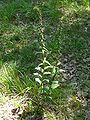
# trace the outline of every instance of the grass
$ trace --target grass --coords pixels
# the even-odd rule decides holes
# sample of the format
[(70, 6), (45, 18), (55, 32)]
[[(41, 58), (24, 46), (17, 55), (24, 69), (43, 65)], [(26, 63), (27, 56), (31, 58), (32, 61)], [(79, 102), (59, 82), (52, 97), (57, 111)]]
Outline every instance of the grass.
[[(30, 88), (31, 85), (30, 80), (26, 81), (26, 82), (28, 83), (24, 83), (24, 80), (22, 81), (20, 80), (19, 75), (19, 71), (17, 71), (16, 67), (16, 63), (9, 63), (9, 66), (8, 64), (4, 64), (0, 70), (0, 84), (1, 84), (0, 88), (1, 92), (3, 91), (5, 93), (11, 93), (16, 92), (14, 93), (19, 93), (24, 92), (22, 91), (28, 87), (27, 85), (29, 85)], [(25, 79), (26, 80), (26, 77)]]
[[(3, 0), (0, 3), (1, 10), (0, 8), (0, 90), (2, 93), (13, 94), (19, 94), (23, 95), (28, 93), (31, 98), (33, 102), (33, 109), (34, 113), (37, 107), (38, 110), (38, 104), (40, 104), (40, 109), (44, 109), (48, 109), (48, 105), (45, 105), (50, 103), (53, 112), (59, 111), (61, 120), (66, 117), (66, 118), (71, 119), (67, 104), (68, 98), (72, 98), (77, 96), (77, 92), (82, 91), (83, 97), (87, 97), (89, 90), (90, 86), (89, 81), (89, 74), (90, 74), (88, 65), (90, 56), (90, 40), (89, 42), (90, 34), (89, 36), (90, 28), (89, 16), (90, 12), (90, 4), (89, 0), (76, 1), (66, 0), (60, 1), (62, 0), (51, 0), (47, 1), (43, 0), (42, 1), (38, 0), (34, 2), (33, 1), (23, 0), (17, 1), (19, 0), (12, 1), (8, 0), (7, 2)], [(56, 65), (60, 59), (60, 57), (68, 55), (72, 55), (72, 59), (76, 60), (79, 65), (77, 69), (77, 74), (79, 74), (76, 80), (69, 81), (62, 82), (60, 73), (57, 73), (56, 78), (60, 83), (60, 87), (52, 91), (51, 98), (48, 98), (45, 102), (43, 99), (43, 95), (40, 94), (40, 89), (34, 79), (33, 73), (35, 72), (35, 67), (39, 65), (41, 56), (41, 55), (37, 53), (41, 51), (40, 44), (40, 35), (39, 31), (40, 27), (39, 15), (37, 11), (33, 8), (37, 7), (41, 10), (45, 41), (46, 48), (50, 51), (49, 55), (48, 60), (52, 65)], [(79, 110), (82, 112), (74, 111), (71, 115), (74, 120), (79, 119), (84, 120), (89, 118), (85, 118), (85, 113), (83, 116), (83, 110), (87, 109), (80, 106)], [(78, 104), (78, 99), (73, 99), (70, 103), (76, 103), (76, 107)], [(47, 115), (49, 117), (51, 116), (48, 110)], [(78, 86), (75, 86), (76, 81), (77, 81)], [(44, 101), (44, 105), (41, 105), (43, 102)], [(54, 117), (49, 119), (55, 119)], [(80, 103), (82, 106), (84, 104)], [(55, 110), (52, 108), (55, 107)], [(36, 107), (34, 111), (35, 105)], [(84, 95), (87, 94), (87, 96)], [(73, 115), (74, 112), (74, 117)]]

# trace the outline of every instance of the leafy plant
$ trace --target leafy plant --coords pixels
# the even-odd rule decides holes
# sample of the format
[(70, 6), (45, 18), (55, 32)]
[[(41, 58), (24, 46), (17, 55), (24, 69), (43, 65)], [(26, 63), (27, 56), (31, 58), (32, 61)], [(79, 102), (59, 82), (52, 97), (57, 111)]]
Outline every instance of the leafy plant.
[(40, 42), (41, 52), (40, 52), (42, 59), (41, 57), (41, 61), (39, 65), (35, 68), (36, 72), (35, 74), (34, 72), (35, 80), (39, 85), (41, 91), (39, 91), (43, 94), (45, 93), (47, 95), (51, 93), (51, 90), (57, 88), (59, 85), (58, 81), (54, 79), (57, 71), (56, 67), (52, 65), (51, 64), (48, 60), (47, 58), (50, 53), (46, 47), (45, 42), (44, 34), (43, 25), (43, 21), (41, 11), (38, 7), (34, 7), (34, 10), (37, 10), (38, 14), (39, 12), (40, 26), (39, 30), (40, 38)]

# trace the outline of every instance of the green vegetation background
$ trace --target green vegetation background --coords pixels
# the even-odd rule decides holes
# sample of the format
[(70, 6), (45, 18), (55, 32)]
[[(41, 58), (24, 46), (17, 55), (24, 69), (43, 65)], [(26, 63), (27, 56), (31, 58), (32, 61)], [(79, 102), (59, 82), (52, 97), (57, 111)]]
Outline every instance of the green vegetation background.
[[(73, 112), (72, 118), (75, 120), (89, 120), (87, 116), (85, 111), (89, 109), (88, 105), (82, 108), (83, 104), (84, 103), (80, 103), (80, 106), (77, 110), (77, 105), (79, 104), (77, 96), (78, 91), (82, 91), (82, 99), (88, 99), (90, 90), (90, 52), (90, 4), (89, 0), (1, 0), (0, 3), (0, 89), (1, 93), (7, 94), (11, 95), (16, 94), (24, 95), (25, 93), (29, 93), (31, 97), (34, 101), (38, 99), (38, 104), (43, 101), (45, 103), (50, 104), (55, 107), (55, 110), (61, 112), (59, 116), (67, 116), (67, 119), (70, 119), (70, 114), (67, 109), (67, 104), (70, 104), (70, 108)], [(38, 12), (33, 8), (38, 7), (41, 11), (43, 23), (45, 42), (46, 47), (50, 53), (48, 60), (51, 64), (55, 66), (59, 63), (62, 56), (69, 55), (73, 55), (72, 59), (76, 60), (79, 65), (79, 71), (80, 77), (77, 77), (76, 80), (68, 81), (63, 82), (60, 73), (56, 77), (60, 84), (59, 87), (53, 90), (51, 95), (52, 99), (43, 100), (43, 96), (38, 93), (38, 86), (34, 79), (33, 73), (35, 72), (35, 67), (37, 67), (40, 62), (41, 55), (37, 54), (41, 51), (40, 44), (40, 34), (38, 30), (40, 27), (40, 21)], [(70, 96), (72, 99), (71, 103), (67, 103), (67, 100)], [(76, 103), (76, 107), (71, 104)], [(40, 111), (45, 106), (40, 107)], [(88, 61), (85, 61), (88, 57)], [(82, 73), (85, 76), (81, 76)], [(63, 117), (59, 119), (63, 120)], [(89, 66), (86, 64), (89, 63)], [(72, 109), (76, 109), (75, 111)]]

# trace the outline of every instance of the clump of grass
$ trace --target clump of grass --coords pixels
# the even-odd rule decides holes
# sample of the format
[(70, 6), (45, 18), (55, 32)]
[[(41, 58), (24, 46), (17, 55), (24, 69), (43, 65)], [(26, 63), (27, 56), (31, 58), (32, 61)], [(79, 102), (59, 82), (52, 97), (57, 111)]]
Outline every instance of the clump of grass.
[[(10, 64), (7, 63), (3, 65), (0, 70), (0, 91), (6, 93), (10, 94), (15, 93), (21, 94), (25, 93), (25, 92), (30, 90), (32, 87), (30, 86), (33, 86), (33, 82), (29, 79), (31, 78), (26, 77), (26, 76), (21, 74), (17, 69), (16, 63), (8, 63)], [(35, 87), (35, 84), (34, 85)]]
[(14, 63), (6, 64), (8, 63), (4, 64), (0, 70), (0, 87), (1, 91), (7, 92), (11, 93), (9, 92), (21, 92), (23, 89), (22, 83), (19, 78), (16, 67), (16, 63)]
[(3, 93), (6, 94), (13, 95), (13, 94), (17, 95), (17, 94), (19, 95), (30, 94), (32, 98), (33, 97), (36, 96), (38, 92), (38, 87), (34, 81), (30, 79), (31, 78), (26, 75), (27, 74), (22, 74), (17, 68), (17, 67), (16, 63), (10, 62), (12, 63), (9, 63), (3, 64), (0, 70), (0, 91), (3, 95)]

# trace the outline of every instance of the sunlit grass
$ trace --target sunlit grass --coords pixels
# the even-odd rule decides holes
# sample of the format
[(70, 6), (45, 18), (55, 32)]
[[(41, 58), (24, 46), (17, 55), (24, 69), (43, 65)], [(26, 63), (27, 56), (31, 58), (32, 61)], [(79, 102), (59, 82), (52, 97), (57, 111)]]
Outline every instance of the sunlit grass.
[(1, 91), (3, 91), (8, 92), (6, 91), (11, 92), (17, 91), (15, 92), (21, 92), (22, 90), (22, 84), (18, 76), (18, 74), (16, 70), (16, 64), (14, 63), (10, 63), (12, 64), (7, 65), (9, 64), (4, 64), (0, 70), (0, 82), (1, 86), (0, 84), (1, 88), (0, 86)]

